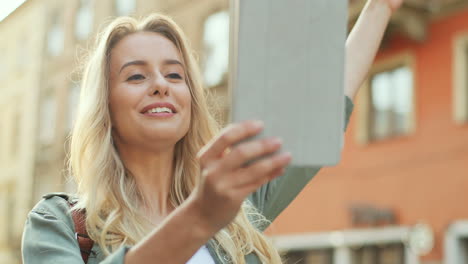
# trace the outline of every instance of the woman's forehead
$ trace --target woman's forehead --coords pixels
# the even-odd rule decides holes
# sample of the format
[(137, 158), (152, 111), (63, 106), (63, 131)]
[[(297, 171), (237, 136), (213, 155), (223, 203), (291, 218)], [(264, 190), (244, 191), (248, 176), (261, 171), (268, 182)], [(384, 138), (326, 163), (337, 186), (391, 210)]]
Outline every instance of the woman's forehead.
[(179, 52), (175, 45), (168, 39), (159, 33), (151, 32), (137, 32), (129, 35), (120, 40), (112, 50), (111, 53), (111, 65), (118, 66), (132, 60), (143, 60), (158, 63), (169, 59), (182, 61), (181, 60)]

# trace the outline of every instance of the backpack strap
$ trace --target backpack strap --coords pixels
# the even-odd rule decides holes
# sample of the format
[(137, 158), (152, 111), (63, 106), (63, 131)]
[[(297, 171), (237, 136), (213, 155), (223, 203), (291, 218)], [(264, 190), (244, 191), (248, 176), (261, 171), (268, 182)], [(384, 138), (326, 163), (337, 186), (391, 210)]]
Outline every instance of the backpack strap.
[[(75, 228), (75, 238), (78, 242), (82, 258), (86, 264), (90, 255), (94, 253), (92, 249), (94, 242), (88, 235), (86, 227), (86, 211), (83, 209), (79, 210), (72, 210), (71, 213)], [(77, 201), (72, 199), (69, 195), (62, 193), (54, 193), (43, 196), (46, 199), (50, 198), (54, 196), (58, 196), (66, 200), (71, 209), (75, 205)]]
[[(92, 249), (94, 242), (88, 235), (86, 227), (86, 212), (83, 208), (82, 210), (74, 210), (71, 212), (72, 216), (75, 226), (75, 239), (77, 239), (79, 245), (82, 258), (86, 264), (88, 261), (88, 257), (93, 253)], [(73, 207), (75, 203), (69, 202), (70, 207)]]

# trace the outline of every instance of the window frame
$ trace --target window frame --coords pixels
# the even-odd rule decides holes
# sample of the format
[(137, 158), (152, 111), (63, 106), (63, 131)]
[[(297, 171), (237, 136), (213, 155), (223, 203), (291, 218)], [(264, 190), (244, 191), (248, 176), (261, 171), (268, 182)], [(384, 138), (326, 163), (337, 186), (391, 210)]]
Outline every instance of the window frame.
[[(402, 52), (402, 53), (394, 55), (388, 58), (386, 58), (378, 62), (373, 65), (357, 96), (355, 107), (357, 127), (355, 135), (355, 139), (358, 144), (363, 145), (371, 144), (377, 142), (383, 142), (414, 134), (416, 129), (416, 119), (417, 85), (415, 66), (415, 60), (413, 55), (409, 52)], [(373, 140), (370, 132), (371, 104), (371, 82), (374, 75), (399, 68), (400, 67), (408, 67), (412, 73), (413, 86), (412, 87), (413, 102), (410, 117), (410, 123), (408, 132), (406, 134), (395, 137), (390, 137), (380, 140)]]
[(454, 84), (453, 89), (453, 105), (453, 118), (456, 124), (462, 125), (464, 124), (468, 124), (468, 32), (464, 32), (459, 34), (455, 37), (453, 51), (453, 80)]

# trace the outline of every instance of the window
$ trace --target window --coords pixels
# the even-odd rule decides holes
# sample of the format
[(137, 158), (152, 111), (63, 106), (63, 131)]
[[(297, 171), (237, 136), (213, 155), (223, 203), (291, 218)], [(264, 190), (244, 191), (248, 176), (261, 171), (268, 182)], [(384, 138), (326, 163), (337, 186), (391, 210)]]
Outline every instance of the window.
[(404, 53), (376, 63), (373, 67), (370, 73), (370, 78), (364, 82), (363, 86), (357, 97), (356, 109), (357, 129), (355, 134), (358, 143), (363, 144), (367, 144), (371, 142), (386, 140), (411, 134), (415, 129), (415, 89), (413, 71), (414, 60), (412, 55), (408, 53)]
[(77, 83), (73, 83), (70, 88), (69, 92), (68, 93), (68, 106), (67, 127), (67, 132), (71, 130), (73, 126), (75, 121), (78, 108), (79, 99), (80, 93), (80, 87)]
[(314, 250), (307, 250), (295, 251), (291, 251), (285, 254), (283, 258), (285, 264), (333, 264), (333, 249), (316, 249)]
[(453, 103), (454, 117), (455, 121), (459, 124), (468, 124), (468, 33), (458, 36), (455, 41), (454, 56), (454, 82)]
[(21, 74), (27, 72), (27, 69), (29, 65), (30, 52), (31, 48), (28, 46), (30, 42), (29, 39), (28, 35), (23, 35), (22, 37), (17, 40), (16, 48), (15, 69), (16, 72)]
[(226, 74), (228, 70), (229, 50), (229, 15), (227, 11), (223, 11), (214, 14), (208, 17), (204, 25), (204, 35), (203, 37), (205, 49), (205, 54), (204, 77), (206, 85), (209, 87), (215, 86), (220, 84), (226, 80)]
[(59, 17), (54, 15), (54, 19), (52, 24), (47, 35), (47, 49), (49, 54), (53, 56), (57, 56), (61, 54), (64, 48), (64, 33), (62, 25), (59, 22)]
[(118, 16), (122, 16), (129, 15), (134, 12), (136, 8), (136, 4), (135, 0), (115, 0), (115, 7), (116, 13)]
[(50, 145), (53, 143), (55, 135), (56, 115), (56, 100), (53, 95), (49, 94), (44, 97), (41, 104), (40, 112), (39, 135), (39, 140), (42, 145)]
[(77, 39), (79, 40), (83, 40), (87, 38), (90, 34), (92, 30), (93, 24), (93, 19), (92, 4), (90, 0), (80, 0), (79, 7), (77, 11), (75, 25), (75, 34)]
[(401, 243), (398, 244), (376, 245), (367, 245), (353, 250), (352, 257), (352, 264), (405, 264), (404, 251), (404, 245)]
[(21, 147), (21, 141), (22, 143), (20, 132), (21, 134), (21, 127), (22, 117), (20, 109), (15, 109), (15, 115), (13, 120), (12, 129), (12, 139), (11, 148), (12, 148), (10, 152), (13, 157), (17, 157), (19, 150)]
[(407, 134), (410, 132), (411, 124), (411, 117), (413, 106), (413, 79), (410, 67), (404, 66), (391, 70), (375, 74), (371, 79), (370, 87), (371, 91), (371, 109), (369, 127), (371, 140), (380, 140)]

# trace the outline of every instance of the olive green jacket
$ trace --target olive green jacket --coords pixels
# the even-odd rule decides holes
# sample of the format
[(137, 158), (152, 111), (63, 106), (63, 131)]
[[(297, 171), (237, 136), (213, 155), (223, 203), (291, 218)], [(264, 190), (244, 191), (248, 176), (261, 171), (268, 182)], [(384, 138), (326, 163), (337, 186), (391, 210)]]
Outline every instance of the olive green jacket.
[[(70, 212), (70, 208), (66, 200), (58, 194), (48, 194), (29, 213), (25, 224), (22, 242), (22, 255), (24, 264), (55, 263), (61, 263), (74, 264), (83, 263), (78, 243), (75, 237), (75, 227)], [(308, 169), (288, 168), (285, 174), (264, 185), (248, 197), (250, 201), (268, 220), (273, 221), (293, 200), (318, 171), (321, 168)], [(94, 243), (91, 254), (88, 260), (89, 264), (103, 263), (112, 264), (124, 264), (124, 256), (130, 247), (123, 247), (109, 255), (105, 257), (97, 243)], [(214, 250), (215, 246), (214, 241), (210, 240), (207, 245), (209, 252), (217, 264), (230, 262), (226, 256), (218, 257)], [(346, 128), (353, 108), (353, 104), (350, 98), (346, 96)], [(252, 253), (246, 256), (246, 264), (260, 264), (260, 259)], [(262, 226), (258, 229), (264, 230), (268, 226)], [(154, 264), (158, 263), (156, 258)]]

